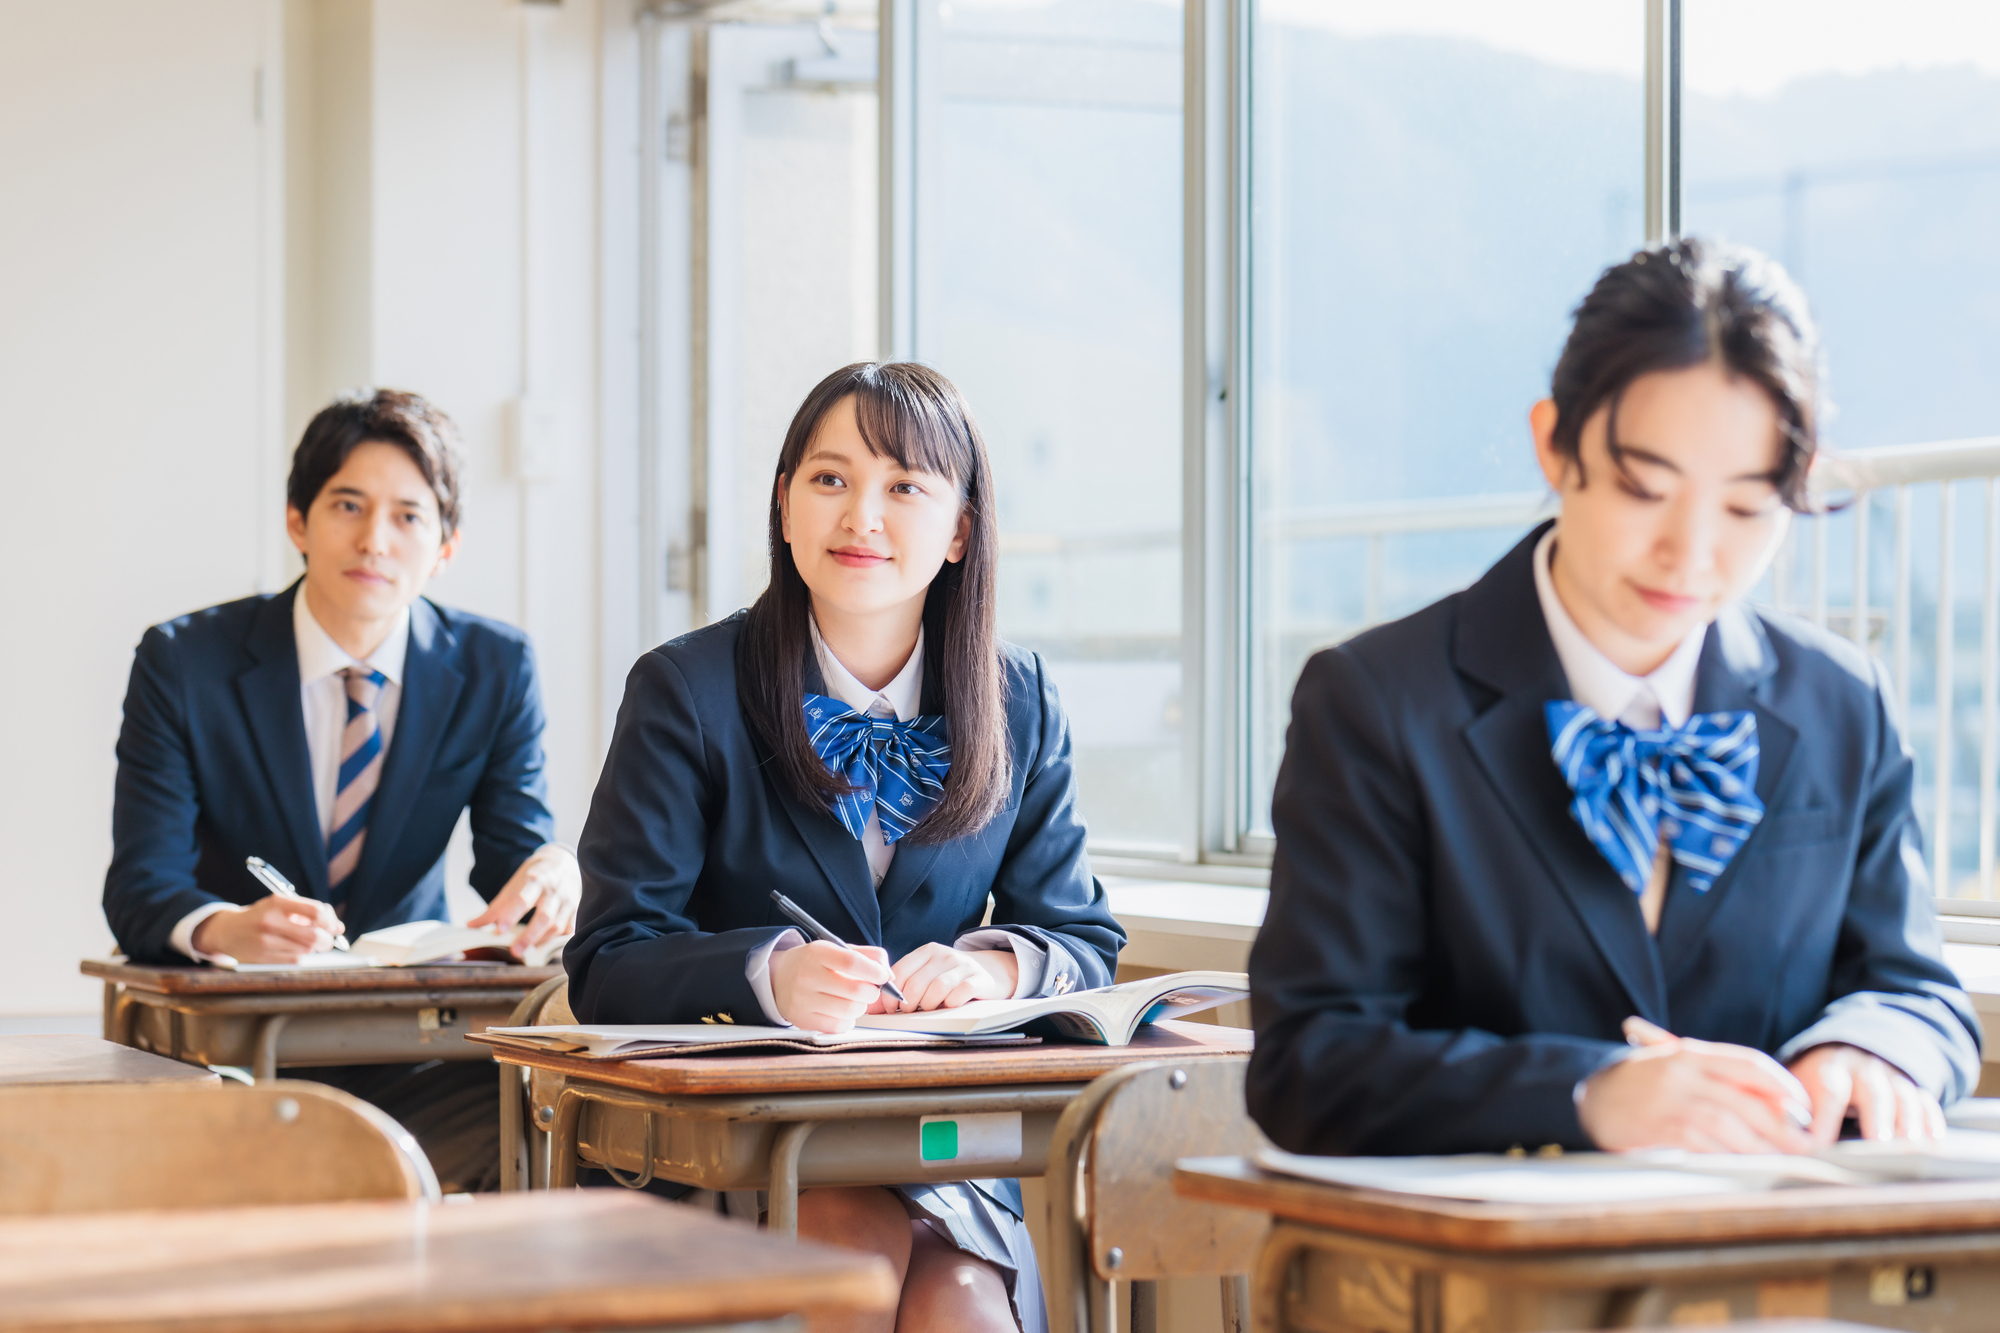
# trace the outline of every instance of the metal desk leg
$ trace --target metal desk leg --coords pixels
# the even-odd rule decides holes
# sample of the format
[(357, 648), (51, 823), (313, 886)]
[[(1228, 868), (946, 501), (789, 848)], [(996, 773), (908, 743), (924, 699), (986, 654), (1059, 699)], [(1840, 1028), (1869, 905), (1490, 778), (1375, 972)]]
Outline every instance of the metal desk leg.
[(1130, 1321), (1128, 1326), (1132, 1333), (1157, 1333), (1158, 1297), (1157, 1283), (1150, 1280), (1135, 1280), (1130, 1283)]
[(1224, 1333), (1250, 1333), (1249, 1307), (1250, 1303), (1250, 1280), (1247, 1274), (1225, 1275), (1221, 1280), (1222, 1328)]
[(817, 1122), (803, 1121), (781, 1125), (777, 1131), (770, 1160), (768, 1226), (773, 1233), (796, 1237), (798, 1224), (798, 1166), (800, 1155), (806, 1141), (817, 1127)]
[(252, 1070), (254, 1082), (261, 1083), (274, 1079), (277, 1072), (277, 1049), (279, 1040), (288, 1021), (289, 1014), (270, 1014), (260, 1020), (255, 1039)]

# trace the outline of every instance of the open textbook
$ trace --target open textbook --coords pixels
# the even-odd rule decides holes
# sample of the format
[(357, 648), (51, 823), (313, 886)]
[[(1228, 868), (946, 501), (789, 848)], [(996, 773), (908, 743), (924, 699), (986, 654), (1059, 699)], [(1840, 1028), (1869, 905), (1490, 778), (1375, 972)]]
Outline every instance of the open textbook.
[(1254, 1159), (1265, 1170), (1330, 1184), (1447, 1199), (1494, 1203), (1586, 1205), (1830, 1185), (1856, 1186), (1908, 1181), (2000, 1178), (2000, 1133), (1954, 1129), (1941, 1141), (1928, 1143), (1843, 1141), (1810, 1155), (1698, 1153), (1670, 1150), (1624, 1153), (1569, 1153), (1554, 1157), (1475, 1155), (1420, 1157), (1311, 1157), (1265, 1148)]
[(946, 1037), (927, 1034), (886, 1034), (856, 1029), (830, 1035), (792, 1027), (735, 1024), (690, 1024), (682, 1025), (631, 1025), (499, 1027), (468, 1035), (470, 1040), (491, 1045), (558, 1053), (585, 1060), (614, 1061), (664, 1055), (698, 1055), (754, 1049), (807, 1051), (916, 1049), (944, 1047), (1033, 1045), (1035, 1039), (1014, 1032), (996, 1036)]
[(971, 1036), (1025, 1029), (1074, 1040), (1117, 1046), (1128, 1045), (1142, 1025), (1212, 1009), (1248, 997), (1247, 974), (1215, 971), (1185, 971), (1064, 995), (1033, 999), (973, 1001), (956, 1008), (897, 1014), (868, 1014), (856, 1020), (856, 1030)]
[[(234, 970), (263, 972), (346, 968), (411, 966), (455, 959), (462, 955), (467, 961), (515, 962), (508, 948), (521, 928), (507, 930), (491, 927), (477, 929), (434, 920), (421, 920), (372, 931), (353, 941), (351, 950), (314, 953), (293, 964), (243, 964), (230, 960), (217, 965)], [(529, 949), (522, 963), (540, 967), (569, 937), (561, 936)]]

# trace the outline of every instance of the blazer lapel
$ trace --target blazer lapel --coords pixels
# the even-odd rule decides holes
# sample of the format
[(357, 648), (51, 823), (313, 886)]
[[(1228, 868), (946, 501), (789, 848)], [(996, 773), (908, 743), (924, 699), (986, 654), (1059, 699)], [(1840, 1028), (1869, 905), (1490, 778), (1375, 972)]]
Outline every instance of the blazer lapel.
[[(860, 934), (858, 940), (850, 938), (849, 942), (882, 945), (881, 911), (863, 848), (830, 811), (807, 807), (774, 774), (768, 783)], [(804, 689), (809, 693), (824, 693), (827, 686), (809, 649), (805, 666)], [(767, 772), (772, 758), (752, 731), (753, 743)]]
[(371, 892), (407, 821), (414, 798), (421, 791), (466, 680), (456, 665), (457, 645), (428, 602), (420, 597), (411, 606), (410, 636), (397, 715), (384, 759), (382, 776), (370, 808), (362, 854), (353, 879), (359, 893)]
[[(1775, 655), (1756, 616), (1734, 605), (1723, 612), (1709, 631), (1697, 669), (1694, 712), (1751, 711), (1756, 715), (1760, 757), (1756, 790), (1768, 813), (1777, 806), (1780, 788), (1799, 734), (1796, 726), (1769, 708), (1765, 700), (1767, 682), (1776, 669)], [(1705, 895), (1686, 889), (1683, 872), (1677, 870), (1660, 926), (1659, 945), (1670, 988), (1700, 954), (1696, 945), (1725, 895), (1732, 892), (1739, 870), (1757, 844), (1754, 832)]]
[[(905, 838), (895, 844), (893, 859), (877, 894), (881, 916), (884, 921), (890, 920), (924, 883), (942, 848), (942, 843)], [(924, 680), (918, 711), (919, 715), (943, 716), (946, 710), (942, 684), (937, 668), (937, 653), (927, 653), (924, 665)], [(929, 642), (939, 642), (939, 636), (932, 636)]]
[(306, 893), (323, 901), (327, 896), (325, 839), (320, 827), (304, 725), (296, 639), (292, 629), (293, 599), (301, 593), (296, 581), (288, 593), (268, 599), (254, 620), (244, 646), (255, 664), (236, 677), (235, 685), (272, 794), (292, 844)]
[(1466, 593), (1454, 641), (1456, 667), (1499, 692), (1500, 697), (1463, 729), (1464, 739), (1486, 777), (1630, 998), (1636, 1012), (1662, 1024), (1666, 1018), (1665, 987), (1657, 955), (1635, 898), (1568, 813), (1572, 794), (1552, 759), (1543, 705), (1571, 695), (1541, 611), (1533, 580), (1532, 553), (1547, 525), (1538, 528)]

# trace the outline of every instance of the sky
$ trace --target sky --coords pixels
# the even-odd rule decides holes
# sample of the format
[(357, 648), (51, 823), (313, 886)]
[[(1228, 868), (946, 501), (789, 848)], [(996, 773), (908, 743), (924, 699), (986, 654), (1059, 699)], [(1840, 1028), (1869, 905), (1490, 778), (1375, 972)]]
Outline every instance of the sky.
[[(1987, 0), (1684, 0), (1685, 77), (1691, 90), (1711, 95), (1767, 97), (1798, 76), (1829, 71), (1852, 74), (1890, 68), (1973, 64), (1986, 73), (2000, 76), (2000, 3)], [(1261, 0), (1264, 17), (1358, 35), (1402, 33), (1461, 37), (1569, 67), (1640, 75), (1643, 65), (1643, 0)]]

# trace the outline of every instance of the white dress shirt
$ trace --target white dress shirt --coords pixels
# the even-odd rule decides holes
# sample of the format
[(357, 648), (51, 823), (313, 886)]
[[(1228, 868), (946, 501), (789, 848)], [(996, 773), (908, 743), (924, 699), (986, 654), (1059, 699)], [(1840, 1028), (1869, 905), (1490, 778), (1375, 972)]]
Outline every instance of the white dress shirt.
[[(1533, 561), (1536, 587), (1542, 611), (1574, 700), (1603, 716), (1641, 730), (1683, 726), (1692, 713), (1697, 669), (1708, 626), (1697, 625), (1660, 666), (1646, 676), (1634, 676), (1613, 663), (1576, 625), (1554, 587), (1550, 567), (1557, 534), (1554, 528), (1538, 542)], [(1639, 900), (1648, 931), (1656, 934), (1671, 871), (1671, 850), (1663, 840), (1658, 851), (1651, 880)]]
[[(878, 692), (866, 686), (834, 656), (818, 630), (816, 620), (808, 619), (815, 653), (827, 694), (863, 715), (911, 722), (919, 713), (923, 679), (924, 633), (921, 627), (910, 658), (894, 678)], [(1016, 997), (1036, 993), (1045, 969), (1046, 953), (1038, 944), (1006, 931), (989, 929), (970, 932), (955, 941), (954, 948), (988, 950), (1011, 949), (1017, 956)], [(746, 975), (769, 1022), (779, 1025), (789, 1025), (776, 1006), (769, 975), (771, 953), (804, 945), (803, 933), (790, 929), (764, 945), (752, 950), (746, 962)], [(860, 841), (875, 887), (879, 890), (893, 860), (896, 848), (884, 838), (877, 813), (872, 809)]]
[[(406, 607), (385, 640), (364, 660), (356, 660), (337, 644), (311, 614), (302, 582), (293, 600), (293, 624), (300, 677), (301, 703), (317, 815), (323, 838), (331, 833), (347, 713), (346, 683), (338, 673), (351, 665), (367, 666), (388, 678), (379, 693), (375, 710), (385, 756), (395, 727), (409, 639), (410, 613)], [(204, 919), (233, 905), (218, 900), (193, 910), (176, 925), (170, 937), (171, 947), (197, 961), (209, 961), (216, 956), (197, 951), (192, 944), (194, 931)]]

